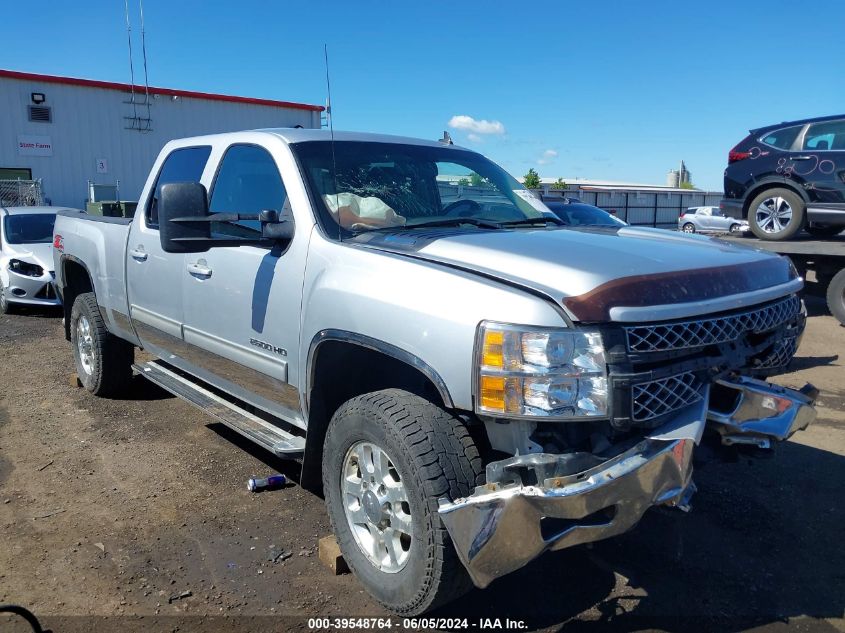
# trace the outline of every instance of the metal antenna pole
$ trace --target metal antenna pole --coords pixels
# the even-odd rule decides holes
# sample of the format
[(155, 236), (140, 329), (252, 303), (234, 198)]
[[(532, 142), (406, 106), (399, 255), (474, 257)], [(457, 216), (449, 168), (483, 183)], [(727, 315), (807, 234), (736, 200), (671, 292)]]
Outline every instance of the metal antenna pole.
[(338, 233), (339, 240), (342, 240), (342, 227), (340, 221), (340, 213), (339, 196), (337, 180), (337, 175), (333, 126), (333, 119), (331, 101), (329, 69), (327, 49), (327, 45), (324, 43), (324, 56), (326, 71), (327, 97), (327, 115), (329, 124), (332, 155), (333, 181), (334, 183), (337, 213)]
[(124, 0), (125, 8), (125, 15), (127, 31), (129, 54), (130, 78), (131, 100), (133, 108), (133, 117), (137, 123), (137, 112), (135, 98), (135, 93), (134, 89), (135, 85), (134, 76), (134, 69), (132, 53), (131, 28), (128, 6), (128, 0)]
[(144, 69), (145, 89), (145, 101), (147, 108), (147, 124), (148, 130), (151, 123), (151, 115), (149, 97), (149, 89), (147, 61), (145, 42), (144, 11), (143, 13), (143, 0), (139, 0), (140, 18), (142, 45), (143, 65)]

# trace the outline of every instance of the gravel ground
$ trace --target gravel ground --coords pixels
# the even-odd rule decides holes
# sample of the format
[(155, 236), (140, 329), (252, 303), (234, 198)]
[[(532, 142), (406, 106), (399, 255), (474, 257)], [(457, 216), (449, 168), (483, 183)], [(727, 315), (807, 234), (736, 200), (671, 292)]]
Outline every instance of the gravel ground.
[[(0, 318), (0, 601), (25, 605), (56, 632), (97, 630), (218, 631), (308, 629), (306, 617), (386, 616), (350, 575), (334, 576), (317, 560), (317, 540), (330, 532), (322, 501), (296, 486), (261, 494), (247, 493), (246, 478), (279, 471), (297, 481), (297, 462), (279, 460), (205, 417), (202, 413), (137, 377), (127, 399), (102, 400), (70, 385), (73, 359), (62, 334), (59, 313), (29, 312)], [(810, 380), (821, 389), (818, 422), (778, 448), (773, 459), (719, 461), (697, 471), (693, 513), (654, 510), (629, 534), (604, 542), (551, 554), (448, 607), (440, 616), (468, 617), (471, 629), (491, 618), (522, 620), (528, 630), (794, 630), (845, 631), (845, 385), (843, 367), (845, 331), (817, 302), (811, 302), (811, 318), (792, 372), (776, 381), (797, 387)], [(0, 631), (29, 630), (16, 621), (0, 616)]]

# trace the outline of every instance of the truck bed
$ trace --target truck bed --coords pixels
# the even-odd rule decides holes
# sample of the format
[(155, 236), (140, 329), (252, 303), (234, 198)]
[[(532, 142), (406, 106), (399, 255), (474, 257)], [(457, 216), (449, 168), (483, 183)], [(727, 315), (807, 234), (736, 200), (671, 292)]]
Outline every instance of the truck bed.
[(111, 332), (132, 340), (135, 336), (128, 328), (128, 304), (125, 279), (127, 242), (132, 218), (95, 216), (83, 213), (58, 212), (53, 235), (62, 237), (62, 249), (54, 252), (57, 287), (63, 287), (64, 267), (59, 265), (59, 259), (63, 256), (68, 260), (86, 267), (100, 305), (100, 310)]

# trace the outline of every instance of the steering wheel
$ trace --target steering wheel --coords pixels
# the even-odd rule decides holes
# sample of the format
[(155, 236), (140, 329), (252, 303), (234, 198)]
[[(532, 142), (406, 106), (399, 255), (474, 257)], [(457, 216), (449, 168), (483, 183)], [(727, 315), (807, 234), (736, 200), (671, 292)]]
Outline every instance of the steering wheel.
[(443, 208), (443, 215), (450, 217), (473, 217), (474, 215), (482, 210), (481, 204), (471, 199), (462, 199), (451, 203)]

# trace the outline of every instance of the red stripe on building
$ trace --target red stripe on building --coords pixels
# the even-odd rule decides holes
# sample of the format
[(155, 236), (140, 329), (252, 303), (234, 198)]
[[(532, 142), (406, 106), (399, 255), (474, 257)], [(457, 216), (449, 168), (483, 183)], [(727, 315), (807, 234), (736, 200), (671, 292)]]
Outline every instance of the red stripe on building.
[(0, 69), (0, 77), (40, 82), (108, 89), (130, 92), (134, 88), (135, 92), (144, 93), (146, 89), (150, 94), (200, 99), (216, 101), (239, 103), (313, 111), (324, 111), (323, 106), (284, 101), (229, 95), (166, 88), (150, 87), (113, 82), (23, 72)]

